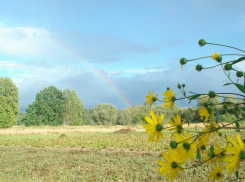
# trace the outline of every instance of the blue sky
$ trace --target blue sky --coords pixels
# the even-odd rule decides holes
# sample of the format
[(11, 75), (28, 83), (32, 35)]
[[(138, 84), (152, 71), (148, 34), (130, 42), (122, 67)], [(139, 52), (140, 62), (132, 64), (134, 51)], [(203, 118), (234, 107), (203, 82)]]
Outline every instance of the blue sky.
[[(202, 0), (170, 1), (126, 0), (122, 1), (114, 0), (74, 0), (40, 1), (30, 0), (0, 1), (0, 77), (10, 77), (19, 88), (20, 102), (20, 111), (25, 112), (26, 107), (34, 101), (36, 94), (46, 87), (52, 85), (61, 90), (67, 89), (76, 90), (78, 95), (83, 102), (85, 108), (92, 108), (101, 103), (109, 103), (114, 105), (119, 109), (123, 109), (128, 106), (119, 98), (120, 94), (133, 105), (141, 105), (146, 101), (145, 96), (152, 90), (159, 94), (162, 100), (167, 87), (171, 87), (178, 98), (182, 98), (182, 94), (177, 88), (178, 83), (186, 83), (187, 97), (191, 94), (187, 92), (206, 93), (210, 90), (226, 93), (241, 93), (232, 85), (223, 87), (222, 85), (230, 82), (223, 72), (221, 66), (197, 72), (194, 67), (199, 63), (205, 68), (217, 64), (212, 58), (204, 59), (186, 63), (182, 73), (179, 61), (181, 57), (192, 59), (204, 56), (210, 56), (215, 52), (222, 54), (241, 54), (242, 52), (232, 49), (210, 45), (200, 47), (197, 42), (202, 38), (208, 42), (224, 44), (244, 49), (245, 25), (245, 2), (241, 0), (234, 1), (222, 0)], [(196, 105), (196, 100), (190, 104), (187, 99), (176, 102), (178, 107), (188, 107)], [(222, 58), (224, 62), (236, 59), (238, 56), (227, 56)], [(244, 63), (239, 63), (233, 67), (239, 70), (244, 70)], [(231, 71), (231, 78), (236, 81), (235, 72)], [(244, 82), (240, 79), (239, 84)]]

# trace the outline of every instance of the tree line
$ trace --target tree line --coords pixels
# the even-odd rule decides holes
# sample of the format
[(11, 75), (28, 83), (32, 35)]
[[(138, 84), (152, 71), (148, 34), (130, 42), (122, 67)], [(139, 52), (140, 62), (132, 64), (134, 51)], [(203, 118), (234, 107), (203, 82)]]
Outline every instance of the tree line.
[[(7, 128), (16, 125), (34, 126), (43, 125), (57, 126), (60, 125), (109, 125), (107, 126), (116, 125), (131, 125), (148, 124), (144, 119), (146, 115), (150, 116), (150, 110), (154, 110), (159, 115), (164, 114), (163, 124), (168, 123), (171, 119), (173, 122), (173, 118), (178, 112), (182, 118), (187, 118), (189, 122), (201, 122), (198, 110), (203, 106), (205, 99), (211, 102), (219, 109), (221, 109), (220, 114), (219, 121), (226, 122), (245, 116), (245, 112), (241, 110), (237, 111), (234, 106), (227, 109), (222, 109), (223, 105), (219, 106), (222, 97), (216, 97), (211, 99), (206, 95), (201, 96), (197, 103), (197, 107), (181, 108), (175, 105), (171, 110), (164, 108), (164, 105), (150, 106), (146, 104), (129, 107), (125, 109), (117, 109), (114, 105), (106, 103), (99, 104), (95, 107), (90, 109), (89, 108), (83, 109), (83, 103), (77, 95), (75, 90), (72, 91), (69, 89), (62, 91), (53, 86), (46, 87), (36, 94), (35, 101), (27, 106), (26, 113), (19, 113), (19, 101), (20, 97), (18, 94), (18, 88), (12, 81), (10, 78), (4, 78), (0, 77), (0, 128)], [(223, 102), (241, 103), (245, 100), (240, 100), (234, 97), (234, 95), (228, 94), (223, 98)]]

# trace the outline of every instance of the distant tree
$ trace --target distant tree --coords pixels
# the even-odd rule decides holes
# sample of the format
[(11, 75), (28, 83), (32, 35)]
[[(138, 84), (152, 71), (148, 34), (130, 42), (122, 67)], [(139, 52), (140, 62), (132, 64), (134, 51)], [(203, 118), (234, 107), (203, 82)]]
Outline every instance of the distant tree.
[(84, 110), (83, 108), (82, 117), (82, 122), (83, 120), (82, 125), (96, 125), (96, 124), (92, 118), (92, 116), (93, 108), (85, 108)]
[(117, 121), (117, 109), (114, 105), (110, 104), (102, 103), (104, 104), (100, 104), (93, 109), (92, 118), (97, 125), (116, 125)]
[(19, 100), (20, 98), (18, 94), (18, 89), (17, 87), (10, 78), (4, 78), (0, 77), (0, 104), (1, 102), (0, 109), (0, 128), (7, 128), (17, 124), (17, 117), (19, 113)]
[(131, 117), (128, 113), (127, 110), (128, 112), (128, 108), (121, 110), (119, 108), (118, 112), (117, 125), (129, 125), (133, 124), (131, 122)]
[(63, 123), (64, 103), (64, 98), (62, 92), (55, 87), (50, 85), (47, 89), (46, 87), (42, 90), (36, 95), (36, 99), (32, 104), (28, 105), (28, 107), (26, 110), (27, 114), (25, 116), (21, 121), (23, 124), (27, 126), (32, 125), (52, 125), (56, 126), (61, 124)]
[(77, 95), (75, 90), (72, 91), (69, 89), (63, 91), (64, 101), (64, 107), (63, 120), (64, 124), (71, 125), (77, 125), (77, 126), (81, 125), (82, 121), (82, 120), (83, 103)]

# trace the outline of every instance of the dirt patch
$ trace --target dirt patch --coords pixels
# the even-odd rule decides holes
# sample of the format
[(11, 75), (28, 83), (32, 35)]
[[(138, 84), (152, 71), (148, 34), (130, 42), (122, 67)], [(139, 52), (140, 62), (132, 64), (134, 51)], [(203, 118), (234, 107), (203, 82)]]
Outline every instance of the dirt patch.
[(67, 138), (67, 135), (65, 134), (61, 134), (59, 138)]
[(125, 133), (132, 132), (136, 132), (136, 130), (130, 129), (123, 129), (119, 130), (113, 132), (115, 133)]

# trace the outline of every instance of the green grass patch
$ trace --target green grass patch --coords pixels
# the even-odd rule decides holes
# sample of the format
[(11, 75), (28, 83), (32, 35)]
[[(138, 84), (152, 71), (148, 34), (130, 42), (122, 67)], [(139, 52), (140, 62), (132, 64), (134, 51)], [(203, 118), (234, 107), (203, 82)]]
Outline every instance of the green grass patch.
[[(131, 133), (67, 133), (67, 139), (59, 139), (60, 134), (36, 135), (16, 135), (0, 136), (0, 182), (10, 182), (14, 181), (19, 182), (48, 182), (53, 181), (66, 182), (83, 181), (87, 182), (102, 181), (149, 181), (153, 182), (157, 181), (167, 181), (167, 176), (160, 176), (158, 160), (163, 160), (161, 152), (166, 150), (169, 146), (171, 132), (164, 132), (165, 139), (160, 140), (159, 144), (153, 143), (148, 144), (148, 139), (150, 135), (143, 132), (133, 132)], [(183, 181), (189, 182), (194, 181), (207, 181), (208, 171), (211, 170), (212, 165), (203, 165), (193, 169), (184, 170), (176, 180), (178, 182)], [(226, 143), (218, 137), (211, 137), (211, 143), (217, 141), (224, 147)], [(241, 163), (240, 176), (245, 176), (243, 163)], [(230, 132), (223, 132), (234, 136), (236, 132)], [(187, 163), (189, 165), (194, 163)]]

